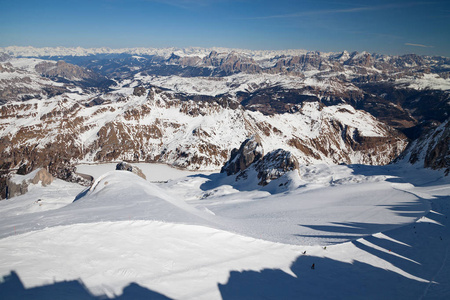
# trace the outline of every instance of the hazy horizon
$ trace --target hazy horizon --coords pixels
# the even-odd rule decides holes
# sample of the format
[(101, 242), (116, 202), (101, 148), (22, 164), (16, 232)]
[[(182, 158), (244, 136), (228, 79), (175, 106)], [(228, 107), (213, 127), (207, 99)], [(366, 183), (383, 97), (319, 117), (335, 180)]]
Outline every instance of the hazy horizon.
[(132, 0), (59, 1), (47, 0), (41, 1), (19, 0), (2, 3), (4, 15), (0, 22), (0, 47), (10, 46), (108, 48), (182, 48), (195, 47), (206, 48), (217, 47), (256, 50), (275, 50), (304, 49), (310, 51), (330, 52), (353, 51), (395, 55), (408, 54), (450, 56), (450, 2), (438, 1), (427, 2), (398, 0), (391, 1), (381, 0), (364, 4), (355, 0), (339, 1), (293, 1), (281, 0), (276, 2), (265, 0)]

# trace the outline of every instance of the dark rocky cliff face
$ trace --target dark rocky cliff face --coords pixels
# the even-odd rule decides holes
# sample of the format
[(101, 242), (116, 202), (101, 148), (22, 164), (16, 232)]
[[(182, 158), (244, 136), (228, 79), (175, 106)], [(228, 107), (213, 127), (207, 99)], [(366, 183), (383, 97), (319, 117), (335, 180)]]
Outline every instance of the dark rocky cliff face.
[(221, 169), (221, 173), (227, 173), (227, 175), (232, 175), (240, 172), (248, 168), (252, 164), (256, 161), (259, 161), (263, 156), (263, 149), (261, 143), (261, 138), (256, 135), (245, 140), (241, 145), (239, 149), (235, 148), (231, 151), (231, 157)]
[(432, 133), (431, 137), (434, 141), (434, 143), (430, 143), (427, 150), (424, 162), (424, 166), (427, 168), (438, 169), (444, 169), (447, 175), (450, 171), (450, 120), (448, 120), (436, 130)]
[(450, 119), (448, 119), (438, 126), (430, 129), (419, 137), (419, 138), (412, 142), (397, 160), (397, 161), (406, 160), (413, 164), (421, 164), (425, 167), (437, 170), (443, 170), (448, 175), (450, 171)]
[(296, 170), (298, 173), (299, 164), (296, 158), (288, 151), (281, 149), (277, 149), (267, 154), (260, 160), (255, 164), (255, 169), (258, 173), (259, 185), (265, 186), (270, 182), (279, 178), (288, 172)]

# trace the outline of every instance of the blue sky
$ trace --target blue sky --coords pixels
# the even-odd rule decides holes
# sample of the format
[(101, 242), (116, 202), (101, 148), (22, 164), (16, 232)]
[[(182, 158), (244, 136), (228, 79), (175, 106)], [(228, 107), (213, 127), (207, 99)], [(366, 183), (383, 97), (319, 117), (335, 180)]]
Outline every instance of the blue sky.
[(266, 0), (89, 0), (0, 0), (0, 46), (54, 46), (109, 47), (113, 48), (128, 47), (209, 47), (213, 46), (252, 49), (302, 49), (322, 51), (365, 51), (389, 54), (401, 54), (410, 53), (450, 56), (450, 0), (436, 1), (373, 0), (369, 1), (340, 0), (336, 1), (308, 0), (289, 1), (285, 0), (270, 1)]

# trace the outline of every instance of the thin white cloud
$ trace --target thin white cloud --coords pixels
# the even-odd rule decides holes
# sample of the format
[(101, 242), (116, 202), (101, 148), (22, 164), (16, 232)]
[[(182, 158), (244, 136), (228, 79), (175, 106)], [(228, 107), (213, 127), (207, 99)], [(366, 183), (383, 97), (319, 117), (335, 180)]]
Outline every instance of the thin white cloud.
[(266, 19), (287, 18), (291, 18), (307, 16), (318, 15), (338, 14), (349, 13), (355, 13), (367, 11), (388, 10), (388, 9), (403, 8), (420, 5), (427, 5), (435, 3), (433, 2), (412, 2), (408, 3), (395, 3), (383, 5), (373, 6), (363, 6), (350, 8), (340, 9), (330, 9), (310, 11), (305, 11), (289, 14), (276, 15), (257, 17), (250, 19)]
[(433, 48), (433, 46), (420, 44), (410, 43), (405, 43), (405, 45), (410, 46), (418, 47), (427, 48)]

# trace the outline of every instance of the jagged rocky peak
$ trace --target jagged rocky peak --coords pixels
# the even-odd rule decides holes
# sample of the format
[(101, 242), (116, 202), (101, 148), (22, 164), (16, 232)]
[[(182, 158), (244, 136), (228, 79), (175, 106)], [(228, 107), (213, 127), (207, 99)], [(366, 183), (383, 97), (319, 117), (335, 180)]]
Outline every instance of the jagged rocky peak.
[(252, 173), (256, 172), (256, 176), (258, 180), (258, 185), (265, 186), (272, 181), (281, 177), (287, 173), (299, 169), (299, 165), (298, 161), (294, 155), (288, 151), (281, 149), (274, 150), (263, 156), (263, 150), (259, 136), (253, 136), (244, 141), (239, 149), (233, 149), (230, 160), (225, 164), (220, 173), (227, 173), (228, 176), (237, 174), (236, 180), (247, 179)]
[(336, 54), (333, 58), (342, 62), (344, 62), (348, 60), (349, 58), (350, 60), (350, 55), (348, 51), (344, 50), (343, 52)]
[(263, 150), (261, 140), (258, 135), (253, 135), (253, 136), (245, 140), (241, 145), (239, 149), (234, 148), (231, 152), (230, 160), (225, 163), (221, 170), (221, 173), (227, 173), (227, 175), (231, 175), (236, 174), (246, 169), (253, 163), (263, 157)]
[[(14, 67), (9, 63), (7, 61), (6, 63), (0, 64), (0, 73), (6, 72), (11, 73), (15, 71)], [(0, 63), (1, 61), (1, 56), (0, 58)]]
[(146, 179), (146, 177), (142, 170), (136, 166), (130, 164), (125, 162), (121, 162), (116, 165), (116, 170), (123, 170), (131, 172), (139, 176), (144, 179)]
[(359, 54), (356, 50), (350, 54), (350, 58), (346, 61), (345, 60), (345, 64), (352, 65), (368, 67), (372, 67), (374, 63), (374, 60), (370, 53), (364, 51), (360, 53)]
[(285, 174), (290, 171), (299, 170), (299, 165), (298, 161), (294, 155), (290, 152), (282, 149), (278, 149), (268, 153), (260, 160), (256, 163), (255, 168), (258, 173), (259, 185), (267, 185), (271, 181), (279, 178)]
[(207, 57), (210, 58), (214, 58), (219, 56), (219, 53), (217, 51), (213, 50), (212, 50)]

